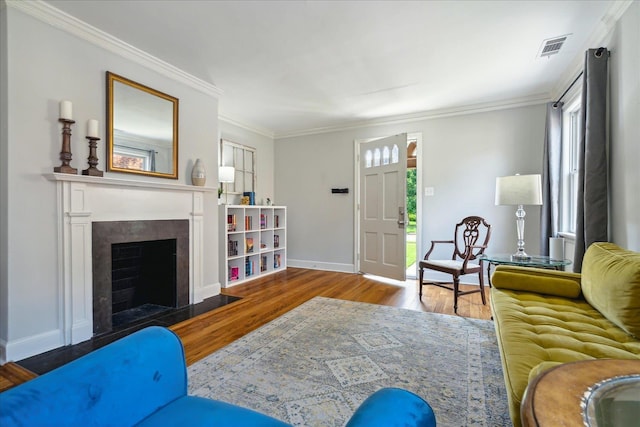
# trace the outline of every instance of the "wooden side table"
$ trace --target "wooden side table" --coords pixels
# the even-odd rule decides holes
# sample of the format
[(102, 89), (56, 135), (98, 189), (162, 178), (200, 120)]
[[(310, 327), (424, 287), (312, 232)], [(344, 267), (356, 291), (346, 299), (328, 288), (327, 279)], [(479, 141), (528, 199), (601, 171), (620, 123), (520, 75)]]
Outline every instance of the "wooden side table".
[(597, 359), (563, 364), (542, 373), (529, 384), (522, 401), (521, 412), (522, 425), (525, 427), (586, 426), (583, 415), (585, 409), (581, 406), (585, 395), (592, 386), (605, 380), (620, 376), (640, 375), (640, 360), (604, 359)]

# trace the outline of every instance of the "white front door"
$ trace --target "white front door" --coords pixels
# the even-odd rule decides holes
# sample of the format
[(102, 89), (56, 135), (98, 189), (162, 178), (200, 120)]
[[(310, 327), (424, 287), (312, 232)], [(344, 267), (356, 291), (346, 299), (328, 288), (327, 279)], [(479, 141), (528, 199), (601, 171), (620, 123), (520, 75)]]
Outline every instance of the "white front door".
[(406, 235), (405, 231), (406, 215), (406, 160), (407, 134), (403, 134), (359, 144), (359, 187), (360, 191), (359, 216), (360, 230), (359, 245), (360, 272), (367, 273), (404, 281), (406, 270), (405, 262), (406, 248)]

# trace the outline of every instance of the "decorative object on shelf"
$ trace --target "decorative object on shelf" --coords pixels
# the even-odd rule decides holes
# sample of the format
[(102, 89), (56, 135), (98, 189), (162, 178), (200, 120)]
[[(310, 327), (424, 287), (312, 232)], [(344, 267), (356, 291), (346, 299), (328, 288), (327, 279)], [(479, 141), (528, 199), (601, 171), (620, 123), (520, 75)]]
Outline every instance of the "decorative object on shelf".
[(204, 186), (206, 182), (206, 170), (204, 164), (199, 157), (195, 162), (192, 171), (191, 176), (193, 186)]
[(241, 199), (241, 205), (250, 205), (250, 200), (249, 196), (242, 196)]
[(271, 206), (272, 204), (272, 202), (270, 198), (267, 198), (266, 200), (266, 204), (267, 206)]
[(255, 192), (243, 192), (243, 196), (249, 197), (249, 205), (255, 205)]
[(518, 241), (517, 244), (518, 248), (516, 253), (511, 256), (516, 260), (527, 260), (531, 258), (524, 250), (524, 218), (526, 214), (523, 207), (525, 205), (542, 205), (542, 193), (541, 174), (523, 175), (516, 174), (515, 176), (496, 177), (496, 182), (495, 205), (513, 205), (518, 206), (516, 213), (517, 220), (516, 221)]
[(223, 186), (223, 191), (225, 195), (225, 205), (228, 201), (228, 193), (227, 189), (226, 184), (234, 182), (235, 178), (235, 168), (230, 166), (220, 166), (218, 172), (219, 181)]
[(59, 167), (54, 167), (54, 172), (72, 174), (77, 174), (77, 169), (70, 166), (70, 163), (72, 159), (71, 146), (71, 124), (76, 123), (72, 118), (72, 105), (71, 101), (64, 100), (60, 102), (59, 122), (63, 123), (62, 136), (62, 145), (60, 153), (60, 159), (62, 163)]
[(98, 120), (94, 119), (90, 119), (87, 123), (87, 135), (86, 137), (89, 141), (89, 154), (88, 161), (89, 167), (82, 171), (82, 175), (101, 177), (103, 176), (103, 172), (98, 169), (97, 170), (98, 160), (96, 152), (97, 148), (97, 143), (100, 139), (98, 136)]

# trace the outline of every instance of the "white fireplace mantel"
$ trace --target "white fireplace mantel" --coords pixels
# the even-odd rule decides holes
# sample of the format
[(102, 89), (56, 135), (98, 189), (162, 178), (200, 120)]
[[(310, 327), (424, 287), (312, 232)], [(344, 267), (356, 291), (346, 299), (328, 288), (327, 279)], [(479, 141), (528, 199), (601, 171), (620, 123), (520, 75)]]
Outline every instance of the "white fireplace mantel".
[(205, 285), (203, 278), (203, 222), (205, 193), (216, 192), (216, 188), (193, 186), (171, 183), (55, 173), (48, 173), (43, 176), (57, 184), (57, 209), (59, 242), (58, 247), (60, 271), (58, 277), (61, 291), (59, 323), (65, 345), (78, 343), (90, 339), (93, 335), (92, 225), (93, 221), (118, 221), (184, 219), (189, 220), (189, 303), (196, 303), (220, 293), (220, 283)]

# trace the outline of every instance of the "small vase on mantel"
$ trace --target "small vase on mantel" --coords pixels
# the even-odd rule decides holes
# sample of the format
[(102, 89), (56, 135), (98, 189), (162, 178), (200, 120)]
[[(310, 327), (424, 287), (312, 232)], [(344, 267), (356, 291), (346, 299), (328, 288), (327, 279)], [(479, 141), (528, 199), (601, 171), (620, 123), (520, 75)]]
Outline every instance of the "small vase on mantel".
[(206, 182), (206, 171), (203, 162), (198, 158), (194, 164), (192, 171), (191, 177), (193, 185), (198, 186), (204, 186)]

